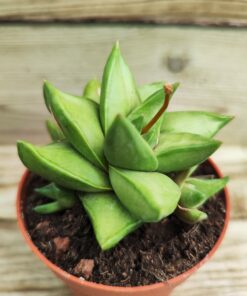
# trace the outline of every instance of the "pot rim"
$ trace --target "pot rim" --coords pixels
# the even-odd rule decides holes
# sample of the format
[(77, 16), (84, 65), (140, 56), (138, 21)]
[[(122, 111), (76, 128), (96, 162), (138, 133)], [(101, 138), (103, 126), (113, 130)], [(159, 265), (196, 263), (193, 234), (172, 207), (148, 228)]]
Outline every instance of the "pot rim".
[[(212, 257), (221, 244), (226, 233), (227, 228), (229, 223), (230, 215), (230, 199), (229, 192), (227, 187), (224, 188), (224, 192), (226, 208), (224, 225), (221, 233), (218, 239), (213, 247), (210, 251), (204, 258), (191, 268), (179, 275), (166, 281), (149, 285), (128, 287), (114, 286), (106, 285), (79, 279), (79, 278), (75, 276), (70, 274), (54, 264), (43, 255), (32, 241), (30, 236), (27, 230), (25, 225), (24, 216), (22, 212), (22, 199), (23, 189), (27, 179), (30, 174), (30, 170), (26, 170), (22, 176), (18, 186), (17, 197), (16, 201), (17, 221), (19, 228), (27, 243), (31, 249), (34, 254), (51, 270), (62, 278), (69, 280), (75, 284), (82, 286), (98, 289), (106, 291), (129, 292), (140, 292), (160, 288), (164, 285), (175, 286), (181, 282), (192, 274), (196, 271)], [(216, 163), (209, 157), (209, 161), (216, 173), (219, 177), (223, 177), (223, 175)]]

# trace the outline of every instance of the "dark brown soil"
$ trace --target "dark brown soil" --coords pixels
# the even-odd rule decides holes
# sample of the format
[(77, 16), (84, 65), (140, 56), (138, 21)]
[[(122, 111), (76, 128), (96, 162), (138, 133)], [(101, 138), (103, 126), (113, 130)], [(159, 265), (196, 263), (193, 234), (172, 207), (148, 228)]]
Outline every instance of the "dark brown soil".
[[(39, 177), (33, 175), (30, 181), (27, 202), (24, 207), (24, 214), (28, 230), (34, 243), (47, 258), (66, 271), (77, 276), (82, 277), (94, 282), (116, 286), (135, 286), (151, 284), (169, 279), (189, 269), (206, 256), (216, 242), (224, 225), (225, 211), (224, 196), (222, 192), (210, 200), (204, 205), (203, 210), (207, 212), (209, 218), (204, 221), (193, 226), (188, 225), (171, 216), (167, 219), (155, 224), (146, 224), (128, 236), (113, 249), (105, 252), (101, 251), (97, 243), (89, 220), (82, 206), (78, 203), (73, 208), (60, 213), (47, 215), (39, 215), (32, 210), (34, 206), (45, 202), (45, 198), (35, 195), (33, 189), (47, 183)], [(206, 163), (195, 173), (199, 175), (215, 175), (214, 170)]]

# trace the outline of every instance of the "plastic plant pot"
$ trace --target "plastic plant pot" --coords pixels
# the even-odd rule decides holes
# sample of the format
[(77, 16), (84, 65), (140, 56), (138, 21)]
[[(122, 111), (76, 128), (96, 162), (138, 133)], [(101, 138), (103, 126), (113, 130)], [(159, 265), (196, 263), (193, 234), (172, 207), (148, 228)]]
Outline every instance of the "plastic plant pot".
[[(74, 295), (79, 296), (115, 296), (119, 295), (148, 296), (165, 296), (170, 295), (172, 291), (200, 268), (204, 264), (209, 260), (218, 249), (225, 235), (228, 225), (230, 217), (230, 199), (228, 191), (226, 187), (224, 189), (224, 194), (226, 210), (224, 226), (218, 239), (214, 246), (206, 256), (198, 263), (190, 269), (183, 273), (167, 281), (144, 286), (132, 287), (121, 287), (105, 285), (83, 280), (66, 272), (47, 259), (37, 248), (32, 241), (26, 227), (22, 209), (25, 203), (27, 188), (29, 183), (30, 175), (30, 171), (25, 171), (20, 181), (17, 194), (16, 206), (17, 212), (17, 219), (19, 228), (27, 243), (35, 255), (59, 278), (67, 285)], [(217, 165), (209, 158), (210, 163), (218, 176), (222, 178), (222, 174)]]

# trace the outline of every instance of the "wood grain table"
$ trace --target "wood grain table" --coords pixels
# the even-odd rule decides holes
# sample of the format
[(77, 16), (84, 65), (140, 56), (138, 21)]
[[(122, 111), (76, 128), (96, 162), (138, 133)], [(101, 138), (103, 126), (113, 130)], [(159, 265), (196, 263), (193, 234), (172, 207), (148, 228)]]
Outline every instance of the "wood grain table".
[[(50, 116), (44, 106), (42, 95), (42, 79), (47, 79), (65, 91), (80, 95), (87, 80), (93, 77), (100, 77), (105, 60), (113, 42), (119, 39), (123, 53), (140, 84), (155, 80), (180, 81), (181, 85), (171, 105), (172, 110), (190, 110), (201, 109), (235, 115), (235, 120), (219, 134), (219, 138), (225, 143), (213, 157), (225, 174), (231, 177), (229, 185), (232, 202), (232, 211), (230, 227), (223, 244), (211, 261), (174, 292), (173, 296), (247, 296), (247, 114), (247, 13), (247, 1), (230, 1), (226, 0), (210, 1), (142, 1), (102, 1), (98, 0), (84, 1), (33, 1), (29, 0), (17, 1), (0, 0), (0, 296), (63, 296), (70, 295), (66, 289), (30, 252), (17, 229), (14, 203), (15, 199), (17, 184), (24, 169), (17, 156), (15, 145), (16, 139), (23, 139), (39, 144), (49, 142), (43, 121)], [(189, 26), (181, 26), (181, 24), (192, 24)]]

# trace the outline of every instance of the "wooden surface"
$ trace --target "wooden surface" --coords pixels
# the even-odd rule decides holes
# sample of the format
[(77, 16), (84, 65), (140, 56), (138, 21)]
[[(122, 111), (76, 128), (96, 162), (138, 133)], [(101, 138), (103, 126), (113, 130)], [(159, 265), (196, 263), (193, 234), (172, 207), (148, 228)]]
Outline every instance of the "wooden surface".
[(0, 20), (9, 21), (68, 21), (105, 21), (110, 22), (114, 21), (119, 22), (128, 22), (133, 21), (174, 24), (198, 24), (202, 25), (209, 24), (228, 24), (238, 26), (247, 26), (247, 0), (189, 0), (185, 1), (173, 0), (127, 0), (123, 1), (115, 0), (72, 0), (68, 1), (60, 0), (10, 0), (0, 0)]
[[(181, 81), (182, 85), (170, 107), (175, 110), (184, 109), (202, 109), (236, 115), (235, 120), (219, 134), (219, 138), (224, 141), (224, 146), (213, 156), (224, 172), (232, 178), (229, 186), (232, 199), (232, 221), (224, 243), (213, 259), (182, 286), (174, 292), (173, 296), (187, 295), (192, 296), (247, 296), (247, 136), (246, 128), (247, 94), (247, 60), (246, 56), (247, 40), (247, 29), (230, 29), (164, 26), (127, 25), (43, 24), (45, 25), (17, 24), (10, 25), (1, 23), (0, 28), (0, 201), (0, 296), (66, 296), (70, 295), (60, 282), (31, 254), (17, 230), (14, 205), (17, 183), (24, 168), (17, 157), (14, 143), (18, 138), (29, 140), (35, 143), (44, 143), (48, 141), (43, 122), (48, 115), (43, 103), (41, 87), (42, 80), (46, 78), (62, 89), (79, 95), (87, 79), (100, 75), (106, 57), (114, 41), (119, 38), (124, 54), (136, 77), (139, 84), (154, 80)], [(25, 7), (29, 7), (30, 15), (35, 8), (27, 5), (33, 1), (21, 1), (25, 4), (19, 10), (10, 9), (14, 1), (0, 1), (0, 15), (6, 17), (9, 8), (9, 15), (16, 13), (23, 14)], [(51, 14), (57, 1), (50, 2)], [(136, 0), (133, 5), (140, 3)]]
[(106, 58), (115, 40), (120, 39), (122, 50), (139, 84), (155, 80), (180, 81), (181, 85), (171, 105), (170, 109), (201, 109), (221, 112), (235, 115), (236, 119), (221, 133), (220, 137), (227, 144), (247, 145), (246, 129), (247, 91), (246, 75), (247, 63), (246, 53), (247, 45), (247, 29), (227, 29), (167, 27), (145, 26), (54, 25), (1, 25), (0, 30), (0, 67), (1, 71), (0, 80), (0, 144), (14, 144), (18, 138), (34, 141), (36, 143), (43, 143), (48, 140), (44, 126), (44, 119), (49, 116), (42, 99), (42, 87), (43, 79), (47, 79), (63, 90), (80, 95), (87, 80), (95, 76), (100, 78)]

